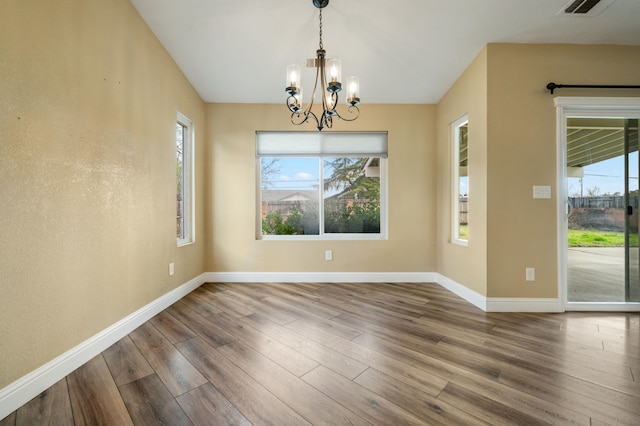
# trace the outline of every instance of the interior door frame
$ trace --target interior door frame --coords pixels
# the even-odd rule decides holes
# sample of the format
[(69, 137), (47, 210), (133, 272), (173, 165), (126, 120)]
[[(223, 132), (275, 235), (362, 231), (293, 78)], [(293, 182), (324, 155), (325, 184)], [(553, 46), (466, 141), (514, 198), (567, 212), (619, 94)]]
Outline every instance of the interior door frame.
[(616, 118), (627, 117), (632, 114), (636, 117), (640, 117), (640, 97), (554, 97), (554, 103), (556, 110), (557, 179), (557, 189), (556, 194), (558, 239), (557, 243), (558, 257), (558, 299), (564, 311), (640, 311), (640, 303), (630, 302), (591, 302), (569, 302), (567, 294), (567, 252), (568, 248), (567, 233), (567, 179), (566, 168), (567, 148), (566, 144), (567, 136), (566, 122), (568, 117), (609, 117)]

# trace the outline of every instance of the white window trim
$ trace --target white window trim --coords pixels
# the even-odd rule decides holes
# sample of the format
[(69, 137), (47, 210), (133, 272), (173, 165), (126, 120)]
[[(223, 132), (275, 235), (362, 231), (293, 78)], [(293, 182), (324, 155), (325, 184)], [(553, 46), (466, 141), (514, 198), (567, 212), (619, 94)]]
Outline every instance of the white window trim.
[[(256, 171), (257, 190), (256, 195), (256, 239), (266, 241), (279, 241), (288, 240), (295, 241), (356, 240), (388, 240), (388, 181), (386, 132), (329, 132), (325, 133), (311, 132), (257, 132), (257, 134), (277, 134), (282, 135), (286, 138), (295, 137), (296, 134), (304, 134), (312, 144), (317, 143), (315, 139), (330, 138), (337, 140), (343, 136), (365, 137), (370, 134), (379, 137), (384, 133), (384, 154), (380, 155), (375, 153), (353, 152), (349, 150), (342, 153), (324, 155), (320, 152), (305, 153), (301, 152), (288, 152), (277, 156), (276, 152), (277, 148), (272, 149), (268, 143), (268, 152), (262, 154), (259, 147), (257, 148)], [(288, 156), (293, 157), (307, 156), (313, 158), (319, 158), (319, 181), (323, 182), (324, 176), (323, 157), (371, 157), (380, 158), (380, 233), (322, 233), (318, 235), (262, 235), (262, 217), (261, 192), (262, 188), (260, 159), (264, 157), (285, 158)], [(324, 223), (324, 209), (319, 207), (319, 218), (320, 224)], [(323, 206), (323, 200), (319, 199), (319, 206)], [(311, 147), (312, 152), (319, 148)], [(319, 197), (322, 198), (322, 192), (319, 190)], [(321, 231), (323, 227), (319, 226)]]
[(468, 114), (466, 114), (451, 123), (451, 209), (451, 243), (463, 246), (468, 246), (468, 240), (459, 239), (460, 223), (460, 206), (459, 197), (460, 193), (459, 182), (460, 178), (459, 173), (459, 146), (460, 142), (458, 128), (469, 123)]
[(186, 140), (183, 141), (183, 171), (184, 175), (183, 190), (184, 216), (185, 220), (184, 225), (184, 238), (177, 238), (177, 247), (195, 243), (195, 171), (195, 164), (194, 147), (195, 135), (193, 123), (190, 119), (181, 113), (177, 111), (177, 123), (186, 127)]

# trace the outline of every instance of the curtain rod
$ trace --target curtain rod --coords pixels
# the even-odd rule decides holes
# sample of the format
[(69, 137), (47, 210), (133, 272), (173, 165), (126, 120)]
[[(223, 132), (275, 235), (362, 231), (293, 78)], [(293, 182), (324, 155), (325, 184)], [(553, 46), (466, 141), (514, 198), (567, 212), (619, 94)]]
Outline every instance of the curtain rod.
[(555, 89), (564, 88), (600, 88), (633, 89), (640, 89), (640, 86), (636, 85), (573, 85), (557, 84), (553, 82), (547, 83), (546, 89), (550, 91), (550, 94), (553, 94)]

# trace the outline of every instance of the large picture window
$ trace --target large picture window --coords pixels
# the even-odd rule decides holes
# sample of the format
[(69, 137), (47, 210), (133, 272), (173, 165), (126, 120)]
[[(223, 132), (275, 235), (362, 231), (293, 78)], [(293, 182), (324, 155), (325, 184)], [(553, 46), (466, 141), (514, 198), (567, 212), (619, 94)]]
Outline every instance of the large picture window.
[(387, 133), (358, 133), (258, 132), (257, 145), (259, 187), (258, 237), (266, 239), (379, 239), (386, 238), (386, 173)]
[(176, 132), (176, 197), (177, 241), (178, 245), (182, 245), (190, 243), (194, 241), (193, 196), (193, 126), (191, 121), (181, 113), (177, 113)]
[(452, 123), (451, 127), (452, 131), (452, 192), (451, 196), (452, 204), (452, 242), (458, 244), (467, 245), (469, 238), (469, 224), (468, 220), (469, 210), (469, 176), (468, 171), (469, 163), (468, 146), (469, 142), (468, 133), (468, 116), (466, 115)]

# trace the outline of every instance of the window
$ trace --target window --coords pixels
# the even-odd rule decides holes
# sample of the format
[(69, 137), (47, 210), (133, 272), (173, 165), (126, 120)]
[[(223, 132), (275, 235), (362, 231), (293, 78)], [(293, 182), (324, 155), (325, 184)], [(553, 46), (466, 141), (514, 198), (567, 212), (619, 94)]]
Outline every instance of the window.
[(452, 123), (452, 210), (452, 242), (458, 244), (467, 245), (469, 228), (468, 222), (469, 202), (469, 181), (468, 168), (469, 164), (468, 147), (468, 116), (466, 115)]
[(379, 132), (360, 133), (258, 132), (257, 137), (259, 207), (257, 217), (258, 237), (266, 239), (386, 239), (386, 176), (387, 134)]
[(194, 241), (194, 212), (193, 187), (194, 183), (193, 174), (193, 126), (191, 121), (186, 117), (178, 112), (176, 126), (176, 176), (177, 236), (177, 241), (178, 245), (182, 245), (190, 243)]

